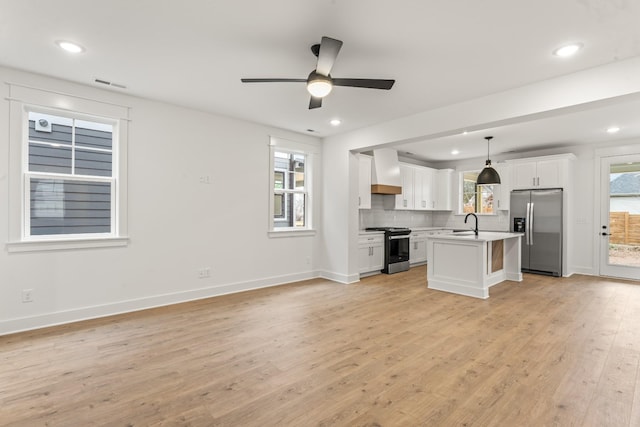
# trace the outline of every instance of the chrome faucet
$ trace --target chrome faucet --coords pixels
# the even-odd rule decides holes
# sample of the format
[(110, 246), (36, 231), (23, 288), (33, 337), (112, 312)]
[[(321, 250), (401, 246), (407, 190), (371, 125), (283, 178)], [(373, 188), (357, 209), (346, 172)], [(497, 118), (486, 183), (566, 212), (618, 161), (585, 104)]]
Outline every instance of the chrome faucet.
[(473, 216), (475, 219), (475, 225), (474, 232), (477, 237), (478, 233), (478, 219), (475, 213), (468, 213), (465, 217), (464, 222), (466, 225), (469, 216)]

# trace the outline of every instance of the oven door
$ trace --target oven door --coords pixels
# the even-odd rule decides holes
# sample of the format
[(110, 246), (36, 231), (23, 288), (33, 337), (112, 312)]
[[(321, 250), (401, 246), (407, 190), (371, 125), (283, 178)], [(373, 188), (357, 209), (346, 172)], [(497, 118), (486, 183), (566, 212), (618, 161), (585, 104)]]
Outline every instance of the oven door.
[(388, 256), (388, 263), (391, 264), (409, 261), (409, 256), (410, 242), (409, 235), (393, 235), (388, 237), (388, 243), (389, 247)]

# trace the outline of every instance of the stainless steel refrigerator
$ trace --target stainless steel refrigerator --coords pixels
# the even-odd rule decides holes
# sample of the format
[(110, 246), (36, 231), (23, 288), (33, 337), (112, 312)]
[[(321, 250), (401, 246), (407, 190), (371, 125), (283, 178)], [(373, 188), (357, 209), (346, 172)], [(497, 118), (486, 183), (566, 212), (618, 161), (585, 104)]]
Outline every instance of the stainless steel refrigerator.
[(562, 276), (563, 196), (563, 189), (545, 189), (543, 190), (515, 190), (511, 192), (510, 207), (510, 226), (512, 232), (521, 232), (525, 235), (521, 238), (522, 251), (522, 271), (557, 276)]

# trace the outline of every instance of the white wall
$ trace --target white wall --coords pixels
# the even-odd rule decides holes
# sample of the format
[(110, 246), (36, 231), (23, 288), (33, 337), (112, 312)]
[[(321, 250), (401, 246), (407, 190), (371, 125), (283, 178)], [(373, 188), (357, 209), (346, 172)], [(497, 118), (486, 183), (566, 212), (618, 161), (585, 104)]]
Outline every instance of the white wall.
[[(322, 157), (320, 153), (314, 175), (316, 203), (314, 218), (320, 232), (314, 237), (268, 238), (269, 158), (268, 142), (271, 135), (315, 145), (321, 154), (321, 142), (315, 138), (255, 124), (4, 68), (0, 68), (1, 80), (132, 107), (129, 131), (129, 185), (128, 218), (130, 243), (128, 247), (19, 253), (0, 250), (0, 334), (52, 324), (298, 280), (318, 276), (321, 233)], [(0, 171), (0, 242), (8, 242), (9, 142), (8, 86), (4, 84), (0, 107)], [(34, 303), (21, 303), (22, 289), (33, 289)], [(197, 269), (210, 266), (212, 273), (210, 278), (198, 279)], [(206, 175), (212, 178), (211, 184), (200, 184), (199, 177)]]

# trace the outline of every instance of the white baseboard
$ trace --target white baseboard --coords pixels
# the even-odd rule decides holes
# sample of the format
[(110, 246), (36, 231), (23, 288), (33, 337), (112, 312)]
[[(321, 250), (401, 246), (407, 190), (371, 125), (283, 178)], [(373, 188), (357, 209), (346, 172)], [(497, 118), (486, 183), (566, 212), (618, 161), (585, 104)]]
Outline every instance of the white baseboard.
[(569, 277), (574, 274), (578, 274), (589, 275), (593, 276), (598, 274), (594, 271), (593, 267), (590, 267), (572, 266), (567, 273), (562, 276), (567, 277)]
[(337, 273), (327, 271), (323, 271), (320, 273), (320, 277), (333, 281), (345, 284), (348, 284), (358, 282), (360, 278), (359, 274), (352, 275), (348, 275)]
[(219, 285), (210, 287), (174, 293), (153, 296), (109, 304), (87, 307), (20, 318), (11, 319), (0, 322), (0, 335), (4, 335), (52, 326), (126, 313), (202, 299), (274, 286), (316, 278), (324, 277), (318, 270), (288, 275), (272, 277), (249, 281)]

